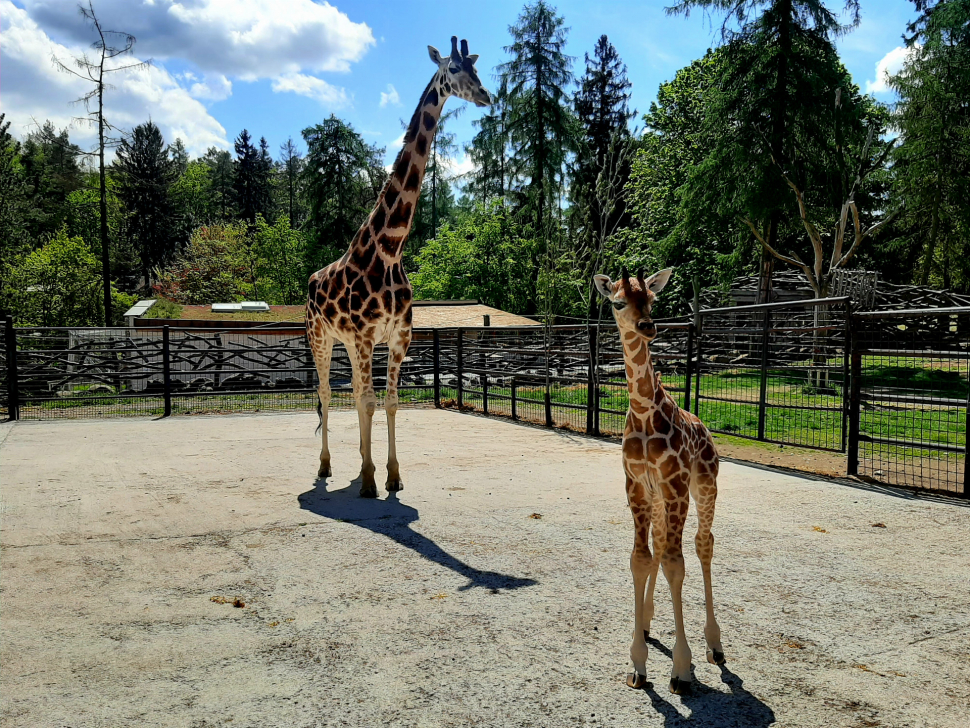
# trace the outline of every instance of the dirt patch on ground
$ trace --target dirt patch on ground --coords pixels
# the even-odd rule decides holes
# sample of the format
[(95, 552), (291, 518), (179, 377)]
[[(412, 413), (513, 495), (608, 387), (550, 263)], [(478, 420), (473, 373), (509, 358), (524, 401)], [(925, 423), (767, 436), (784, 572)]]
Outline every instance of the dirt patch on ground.
[[(398, 449), (406, 489), (374, 501), (357, 498), (357, 413), (340, 409), (329, 416), (335, 478), (314, 480), (319, 452), (315, 414), (171, 418), (163, 420), (33, 423), (0, 426), (0, 565), (0, 720), (5, 728), (140, 726), (511, 726), (553, 727), (577, 725), (733, 728), (864, 726), (962, 728), (970, 695), (970, 536), (964, 504), (907, 497), (724, 462), (715, 521), (714, 592), (728, 664), (720, 669), (704, 661), (702, 583), (691, 543), (696, 520), (688, 516), (684, 600), (687, 635), (694, 655), (694, 696), (682, 698), (667, 693), (673, 625), (666, 584), (659, 584), (648, 667), (656, 688), (636, 692), (625, 687), (633, 609), (628, 565), (633, 528), (625, 501), (618, 443), (448, 411), (405, 410), (398, 413)], [(387, 451), (382, 415), (374, 428), (378, 462)]]

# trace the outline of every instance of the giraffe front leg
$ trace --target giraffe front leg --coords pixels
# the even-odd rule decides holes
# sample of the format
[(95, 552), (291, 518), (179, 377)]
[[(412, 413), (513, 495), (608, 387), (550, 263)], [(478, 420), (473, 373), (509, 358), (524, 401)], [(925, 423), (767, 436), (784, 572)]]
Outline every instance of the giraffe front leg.
[(665, 547), (661, 563), (671, 593), (676, 635), (673, 650), (673, 665), (670, 686), (671, 693), (683, 695), (690, 694), (692, 688), (690, 671), (692, 655), (685, 633), (682, 600), (682, 589), (685, 571), (682, 549), (682, 537), (684, 520), (686, 516), (686, 499), (681, 510), (681, 501), (667, 502), (667, 530)]
[[(372, 422), (377, 403), (377, 399), (373, 389), (372, 368), (374, 343), (359, 338), (354, 347), (348, 347), (353, 373), (353, 385), (358, 415), (360, 438), (360, 451), (362, 462), (360, 476), (360, 497), (377, 498), (376, 482), (374, 475), (376, 470), (372, 457)], [(349, 352), (351, 348), (355, 349), (354, 353)]]
[(706, 614), (705, 630), (704, 630), (707, 647), (707, 659), (711, 664), (722, 665), (725, 661), (724, 651), (721, 641), (721, 631), (714, 614), (711, 565), (713, 555), (714, 539), (711, 529), (714, 516), (716, 493), (716, 475), (709, 473), (701, 473), (695, 478), (693, 492), (698, 518), (698, 529), (695, 538), (695, 550), (701, 564), (704, 583)]
[(654, 500), (652, 508), (652, 529), (653, 551), (654, 555), (648, 581), (645, 602), (644, 635), (649, 640), (651, 625), (655, 615), (654, 602), (654, 593), (660, 566), (660, 558), (664, 551), (666, 527), (664, 516), (665, 511), (663, 501), (658, 492)]
[(332, 393), (329, 380), (332, 356), (333, 338), (323, 336), (313, 341), (312, 351), (319, 379), (318, 392), (320, 407), (320, 427), (322, 431), (322, 444), (318, 474), (319, 479), (332, 476), (331, 461), (328, 438), (328, 416)]
[[(650, 551), (648, 539), (651, 507), (649, 501), (638, 501), (631, 497), (630, 506), (634, 520), (635, 532), (634, 548), (631, 554), (630, 565), (634, 583), (635, 622), (630, 653), (635, 671), (627, 676), (628, 687), (638, 689), (652, 686), (646, 679), (646, 661), (648, 657), (648, 648), (645, 637), (649, 628), (645, 620), (644, 593), (647, 580), (653, 566), (654, 557)], [(632, 493), (631, 480), (628, 475), (628, 493)]]
[(403, 490), (404, 485), (401, 479), (398, 459), (396, 453), (396, 414), (399, 404), (398, 389), (401, 367), (409, 345), (411, 334), (410, 330), (403, 330), (398, 332), (393, 332), (389, 338), (387, 391), (385, 404), (388, 432), (388, 453), (386, 491), (391, 492)]

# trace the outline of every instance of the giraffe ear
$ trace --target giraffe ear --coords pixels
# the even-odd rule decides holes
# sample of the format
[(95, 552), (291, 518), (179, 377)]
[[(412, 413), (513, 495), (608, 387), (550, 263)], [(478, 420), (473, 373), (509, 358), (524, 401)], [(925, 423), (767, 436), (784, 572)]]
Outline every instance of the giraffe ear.
[(470, 61), (472, 65), (475, 65), (479, 57), (479, 54), (469, 54), (469, 55), (465, 57)]
[(612, 282), (607, 275), (598, 274), (593, 277), (593, 282), (596, 289), (601, 295), (608, 299), (612, 299), (613, 295)]
[(429, 45), (428, 50), (430, 58), (437, 66), (441, 66), (443, 62), (441, 55), (437, 48)]
[(673, 271), (672, 267), (657, 272), (646, 281), (646, 287), (655, 294), (659, 294), (667, 284)]

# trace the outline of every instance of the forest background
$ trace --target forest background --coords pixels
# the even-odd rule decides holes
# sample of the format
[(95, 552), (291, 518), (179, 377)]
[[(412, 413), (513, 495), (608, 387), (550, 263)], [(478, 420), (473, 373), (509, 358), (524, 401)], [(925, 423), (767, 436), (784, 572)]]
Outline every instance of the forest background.
[[(861, 0), (832, 8), (820, 0), (686, 0), (668, 9), (673, 14), (709, 13), (720, 25), (719, 44), (660, 86), (655, 103), (642, 115), (630, 107), (630, 72), (606, 33), (578, 60), (564, 54), (569, 25), (553, 5), (542, 0), (525, 6), (510, 25), (506, 56), (489, 75), (495, 103), (473, 122), (476, 134), (464, 148), (470, 171), (455, 175), (456, 137), (448, 128), (463, 107), (453, 101), (436, 137), (404, 261), (418, 299), (473, 299), (516, 313), (582, 321), (601, 312), (590, 285), (592, 273), (677, 266), (678, 274), (662, 302), (661, 316), (687, 312), (694, 285), (725, 288), (738, 275), (788, 266), (801, 270), (818, 295), (825, 295), (836, 267), (877, 271), (883, 280), (970, 291), (970, 0), (914, 0), (916, 18), (900, 30), (908, 48), (901, 70), (887, 80), (898, 100), (888, 106), (861, 92), (839, 57), (834, 41), (857, 25)], [(111, 126), (111, 89), (104, 86), (81, 110), (104, 131), (102, 144), (85, 150), (71, 140), (71, 131), (45, 122), (17, 141), (0, 113), (0, 307), (20, 325), (88, 325), (119, 320), (137, 298), (159, 298), (156, 315), (174, 315), (180, 305), (254, 299), (276, 304), (302, 304), (309, 274), (341, 256), (386, 180), (385, 149), (370, 143), (350, 123), (331, 114), (274, 150), (243, 128), (228, 151), (214, 146), (192, 158), (181, 139), (167, 140), (150, 119), (129, 129)], [(79, 18), (102, 43), (84, 65), (62, 58), (67, 73), (91, 72), (102, 52), (117, 51), (119, 74), (135, 39), (123, 33), (100, 37), (93, 3)]]

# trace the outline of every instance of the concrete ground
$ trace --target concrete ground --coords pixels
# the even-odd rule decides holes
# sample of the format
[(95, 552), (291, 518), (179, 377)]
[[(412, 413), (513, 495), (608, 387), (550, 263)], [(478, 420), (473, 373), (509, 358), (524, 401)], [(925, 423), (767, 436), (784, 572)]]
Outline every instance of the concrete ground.
[[(398, 497), (362, 502), (350, 482), (358, 470), (356, 415), (345, 410), (331, 414), (335, 476), (326, 484), (314, 482), (318, 448), (313, 414), (0, 424), (2, 580), (0, 590), (0, 721), (4, 727), (243, 726), (746, 726), (966, 726), (970, 694), (970, 511), (962, 503), (869, 490), (725, 462), (715, 525), (714, 589), (728, 663), (720, 669), (704, 661), (702, 583), (689, 538), (684, 604), (695, 665), (694, 696), (683, 698), (667, 693), (673, 630), (668, 592), (661, 580), (649, 667), (656, 689), (636, 692), (625, 687), (633, 609), (628, 557), (633, 532), (624, 497), (618, 444), (445, 411), (409, 410), (399, 414), (399, 448), (406, 488)], [(375, 427), (378, 454), (384, 455), (383, 414)]]

